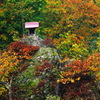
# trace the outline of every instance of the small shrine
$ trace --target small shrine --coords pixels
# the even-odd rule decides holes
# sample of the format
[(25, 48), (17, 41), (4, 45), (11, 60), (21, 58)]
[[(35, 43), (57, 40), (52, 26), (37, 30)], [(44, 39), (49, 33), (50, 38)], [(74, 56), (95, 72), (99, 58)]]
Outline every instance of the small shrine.
[(29, 29), (28, 35), (29, 34), (30, 35), (35, 34), (35, 29), (39, 27), (39, 22), (26, 22), (25, 24), (25, 28), (28, 29)]

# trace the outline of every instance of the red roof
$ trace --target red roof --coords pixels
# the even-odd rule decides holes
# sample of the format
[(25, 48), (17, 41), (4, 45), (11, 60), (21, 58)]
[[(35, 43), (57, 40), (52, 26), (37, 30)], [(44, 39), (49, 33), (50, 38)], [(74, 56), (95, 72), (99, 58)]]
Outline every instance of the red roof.
[(39, 26), (39, 22), (26, 22), (25, 24), (25, 28), (38, 28)]

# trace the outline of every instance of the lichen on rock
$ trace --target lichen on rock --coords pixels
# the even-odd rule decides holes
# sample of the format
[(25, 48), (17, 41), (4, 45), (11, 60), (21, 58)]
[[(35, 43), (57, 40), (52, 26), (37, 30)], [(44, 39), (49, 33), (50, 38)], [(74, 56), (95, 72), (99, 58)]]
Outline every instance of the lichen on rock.
[(22, 42), (26, 42), (28, 44), (33, 46), (37, 46), (42, 47), (43, 46), (42, 41), (43, 43), (43, 39), (38, 36), (39, 35), (34, 34), (32, 35), (30, 35), (25, 38), (21, 39)]
[(41, 47), (38, 52), (34, 55), (32, 60), (34, 63), (35, 64), (40, 64), (42, 61), (47, 60), (51, 62), (52, 62), (59, 59), (59, 56), (56, 49), (49, 47), (43, 46), (45, 47)]

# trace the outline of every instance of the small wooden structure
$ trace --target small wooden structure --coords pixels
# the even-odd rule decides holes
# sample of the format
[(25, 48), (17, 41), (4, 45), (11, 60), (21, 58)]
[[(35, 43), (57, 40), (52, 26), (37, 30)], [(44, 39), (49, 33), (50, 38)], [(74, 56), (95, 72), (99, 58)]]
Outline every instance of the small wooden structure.
[(26, 22), (25, 24), (25, 28), (28, 29), (29, 29), (29, 35), (35, 34), (35, 29), (39, 27), (39, 22)]

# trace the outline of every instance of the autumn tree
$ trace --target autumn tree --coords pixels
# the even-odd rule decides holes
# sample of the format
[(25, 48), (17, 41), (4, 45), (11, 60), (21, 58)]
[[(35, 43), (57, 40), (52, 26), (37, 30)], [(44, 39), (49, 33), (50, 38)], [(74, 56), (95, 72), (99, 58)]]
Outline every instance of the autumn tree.
[[(96, 5), (93, 1), (89, 0), (84, 0), (86, 1), (80, 0), (61, 0), (55, 1), (51, 0), (51, 1), (46, 0), (47, 4), (46, 8), (44, 11), (44, 13), (47, 13), (45, 20), (44, 24), (43, 22), (44, 28), (43, 30), (45, 34), (49, 34), (49, 36), (51, 36), (54, 42), (57, 46), (61, 53), (61, 55), (67, 55), (70, 57), (74, 57), (76, 56), (78, 58), (88, 56), (86, 55), (90, 52), (94, 52), (94, 50), (92, 51), (88, 48), (92, 47), (92, 49), (94, 49), (93, 45), (95, 45), (98, 41), (97, 42), (100, 32), (100, 28), (99, 30), (100, 24), (100, 10), (99, 6)], [(96, 44), (95, 49), (97, 49), (97, 45)]]
[[(48, 61), (47, 59), (43, 60), (42, 57), (36, 57), (40, 63), (36, 66), (31, 66), (32, 70), (31, 75), (25, 73), (27, 77), (29, 76), (29, 80), (25, 77), (26, 80), (23, 82), (22, 81), (24, 77), (17, 77), (18, 74), (26, 70), (29, 65), (29, 61), (39, 48), (31, 45), (26, 45), (25, 42), (19, 42), (19, 41), (12, 43), (8, 46), (8, 50), (1, 52), (0, 61), (0, 92), (1, 96), (11, 100), (14, 99), (21, 99), (19, 100), (34, 98), (37, 100), (41, 99), (44, 100), (81, 100), (79, 99), (86, 100), (95, 100), (100, 98), (99, 94), (100, 90), (99, 91), (100, 75), (100, 53), (95, 53), (93, 52), (100, 52), (100, 28), (99, 30), (100, 24), (100, 10), (99, 6), (95, 2), (100, 0), (49, 0), (45, 0), (47, 5), (42, 11), (41, 6), (42, 8), (41, 2), (44, 4), (41, 0), (35, 1), (37, 0), (25, 0), (27, 4), (24, 4), (20, 7), (16, 4), (21, 5), (18, 1), (15, 5), (16, 0), (10, 1), (12, 0), (5, 0), (2, 4), (2, 9), (1, 11), (2, 19), (4, 19), (4, 15), (8, 14), (7, 9), (12, 12), (14, 11), (10, 8), (5, 9), (6, 7), (14, 5), (13, 6), (17, 5), (15, 6), (20, 8), (13, 10), (18, 14), (17, 18), (21, 18), (22, 23), (24, 18), (19, 16), (21, 13), (26, 14), (26, 17), (32, 16), (31, 13), (27, 12), (26, 7), (31, 9), (28, 10), (33, 12), (33, 8), (38, 11), (41, 11), (43, 15), (42, 18), (36, 16), (42, 14), (39, 12), (35, 15), (37, 21), (41, 20), (42, 27), (40, 28), (41, 30), (42, 36), (48, 35), (46, 36), (48, 37), (44, 39), (43, 44), (48, 47), (48, 46), (52, 48), (56, 48), (59, 53), (59, 59), (57, 59), (52, 62)], [(7, 19), (7, 23), (5, 19), (5, 21), (2, 25), (2, 30), (3, 27), (8, 29), (8, 37), (12, 37), (12, 30), (14, 28), (14, 33), (16, 32), (15, 28), (20, 29), (18, 24), (14, 23), (16, 21), (16, 16), (14, 20), (13, 19), (10, 15), (11, 14), (13, 15), (14, 13), (9, 12), (9, 16), (5, 16)], [(7, 41), (7, 32), (5, 29), (6, 35), (2, 35), (2, 41)], [(37, 85), (32, 81), (34, 77), (38, 80)], [(7, 27), (10, 23), (16, 26), (14, 27)], [(17, 10), (22, 7), (25, 8), (23, 11)], [(13, 99), (12, 94), (12, 93), (16, 93)], [(4, 94), (5, 93), (10, 96), (5, 97)], [(31, 21), (30, 19), (26, 19), (27, 21)], [(24, 83), (27, 79), (28, 83)], [(12, 22), (10, 22), (11, 18), (12, 18)], [(11, 42), (14, 39), (12, 38)], [(38, 5), (36, 6), (32, 4)], [(28, 7), (30, 6), (34, 8)], [(26, 12), (22, 12), (25, 10)], [(43, 16), (45, 17), (42, 19)], [(15, 88), (13, 87), (18, 86)], [(95, 54), (91, 55), (93, 53)], [(19, 97), (16, 96), (19, 95)], [(6, 5), (7, 2), (7, 6)]]
[(24, 30), (24, 23), (27, 22), (34, 21), (38, 21), (42, 20), (42, 12), (41, 14), (42, 8), (45, 4), (44, 0), (43, 1), (39, 0), (38, 1), (34, 0), (29, 0), (31, 1), (26, 0), (22, 1), (24, 0), (5, 0), (1, 2), (0, 11), (0, 20), (1, 18), (0, 25), (0, 47), (1, 49), (6, 47), (6, 45), (7, 45), (11, 42), (15, 41), (19, 41), (17, 40), (23, 37), (23, 34), (27, 34), (27, 30)]
[(8, 48), (8, 50), (4, 51), (0, 57), (0, 82), (3, 84), (0, 84), (1, 85), (0, 90), (0, 95), (4, 94), (3, 93), (3, 92), (7, 92), (8, 90), (9, 100), (12, 100), (12, 86), (13, 78), (17, 75), (23, 71), (28, 67), (29, 63), (28, 59), (32, 59), (31, 58), (34, 54), (39, 48), (40, 47), (36, 46), (26, 45), (25, 43), (21, 42), (18, 41), (18, 42), (11, 43)]
[(65, 59), (57, 61), (58, 63), (59, 61), (60, 66), (59, 66), (56, 64), (51, 63), (47, 60), (43, 61), (42, 62), (40, 65), (36, 66), (34, 66), (35, 70), (34, 69), (35, 77), (39, 79), (37, 86), (32, 88), (33, 92), (32, 96), (33, 94), (34, 99), (38, 100), (39, 99), (46, 100), (46, 98), (53, 100), (55, 99), (56, 100), (73, 100), (71, 99), (75, 100), (80, 99), (86, 100), (91, 99), (98, 99), (99, 97), (99, 89), (100, 75), (99, 71), (100, 73), (100, 53), (95, 53), (94, 55), (90, 55), (86, 58), (81, 60), (77, 59), (73, 59), (72, 61), (66, 57)]
[[(97, 85), (100, 80), (100, 53), (96, 53), (93, 55), (91, 55), (86, 58), (87, 59), (81, 60), (76, 59), (71, 62), (72, 63), (66, 64), (64, 65), (60, 71), (60, 77), (57, 81), (59, 84), (60, 82), (60, 89), (64, 91), (60, 92), (62, 97), (67, 99), (69, 100), (73, 99), (76, 100), (78, 98), (87, 99), (85, 100), (90, 99), (98, 99), (99, 97), (99, 85)], [(64, 59), (62, 62), (68, 61), (68, 59)]]

